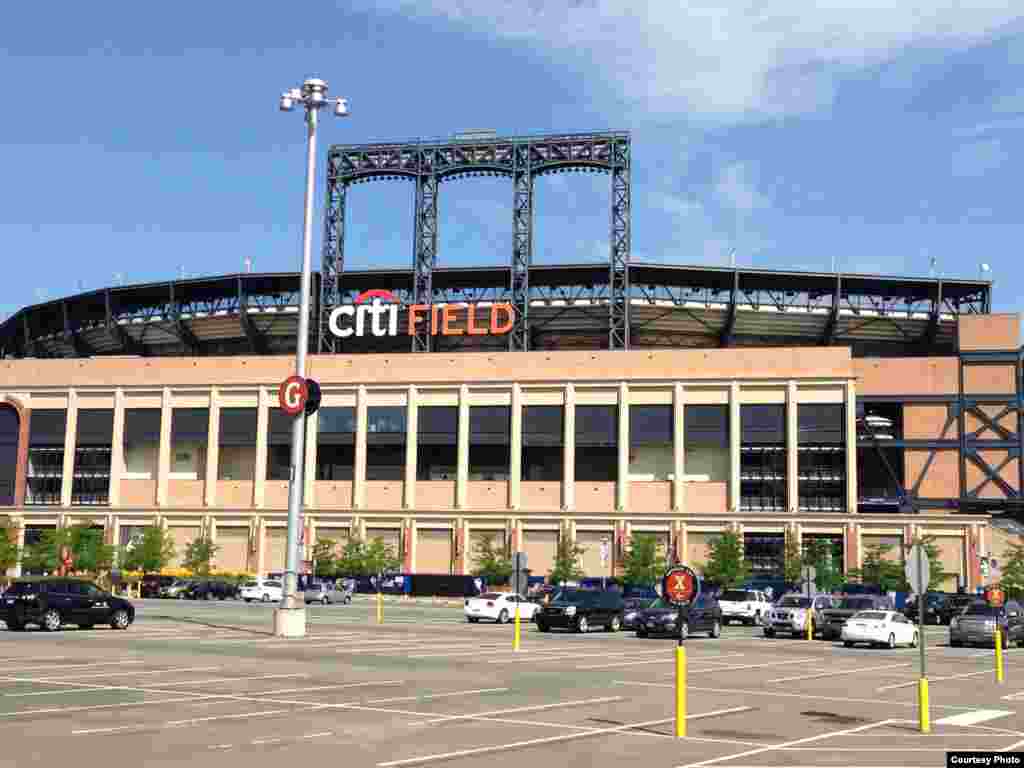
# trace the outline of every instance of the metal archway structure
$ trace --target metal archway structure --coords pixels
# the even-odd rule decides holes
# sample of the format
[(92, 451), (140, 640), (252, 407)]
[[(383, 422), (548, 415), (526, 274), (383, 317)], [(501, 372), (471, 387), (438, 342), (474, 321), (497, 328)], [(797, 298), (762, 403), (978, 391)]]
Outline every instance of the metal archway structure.
[[(346, 192), (352, 184), (383, 180), (410, 180), (416, 184), (414, 211), (414, 237), (412, 303), (431, 303), (434, 296), (433, 273), (438, 257), (437, 231), (438, 197), (440, 183), (470, 176), (504, 176), (513, 179), (513, 239), (511, 251), (510, 297), (516, 313), (515, 322), (509, 337), (509, 350), (522, 351), (530, 349), (529, 280), (533, 246), (533, 180), (540, 175), (564, 171), (603, 172), (611, 176), (608, 296), (608, 349), (629, 349), (630, 174), (631, 156), (629, 132), (611, 132), (513, 137), (479, 136), (463, 139), (332, 146), (328, 152), (325, 222), (318, 323), (318, 351), (322, 353), (340, 352), (341, 342), (329, 333), (328, 320), (331, 310), (341, 304), (343, 291)], [(412, 352), (425, 352), (431, 349), (431, 335), (424, 329), (412, 337)]]

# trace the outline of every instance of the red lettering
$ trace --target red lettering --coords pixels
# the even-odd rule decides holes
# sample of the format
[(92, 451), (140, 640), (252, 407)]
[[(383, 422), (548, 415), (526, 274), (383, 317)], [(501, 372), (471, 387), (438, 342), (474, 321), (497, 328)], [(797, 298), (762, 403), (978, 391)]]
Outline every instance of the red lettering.
[(438, 321), (439, 307), (435, 305), (431, 305), (431, 335), (438, 335)]
[(416, 334), (417, 330), (416, 328), (417, 324), (425, 320), (420, 315), (430, 309), (430, 305), (420, 304), (414, 304), (409, 306), (408, 311), (408, 335), (412, 336)]
[(463, 335), (464, 331), (460, 328), (454, 327), (451, 324), (458, 309), (447, 304), (442, 307), (442, 335), (448, 336), (459, 335)]
[[(491, 334), (498, 335), (509, 333), (514, 325), (514, 309), (510, 303), (498, 303), (491, 306), (489, 330)], [(500, 325), (498, 322), (498, 315), (503, 312), (505, 316), (505, 323)]]
[(475, 315), (477, 306), (475, 303), (468, 306), (467, 314), (466, 333), (469, 335), (484, 335), (488, 333), (488, 328), (484, 326), (476, 326), (475, 321)]

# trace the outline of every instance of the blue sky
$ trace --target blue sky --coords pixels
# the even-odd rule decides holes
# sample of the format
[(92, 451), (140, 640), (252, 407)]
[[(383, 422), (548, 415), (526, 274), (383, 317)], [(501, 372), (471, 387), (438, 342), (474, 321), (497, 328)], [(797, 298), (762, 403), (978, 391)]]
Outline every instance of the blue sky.
[[(510, 133), (627, 129), (633, 132), (633, 256), (641, 260), (724, 265), (735, 246), (738, 264), (777, 268), (854, 271), (928, 275), (932, 257), (945, 276), (977, 277), (982, 261), (993, 266), (996, 310), (1024, 310), (1019, 249), (1024, 237), (1019, 189), (1024, 172), (1024, 12), (1019, 2), (993, 0), (886, 3), (873, 0), (675, 5), (585, 1), (562, 3), (439, 0), (276, 4), (184, 2), (173, 4), (38, 2), (7, 7), (0, 73), (7, 106), (0, 134), (0, 223), (6, 279), (0, 282), (0, 314), (43, 300), (114, 284), (119, 274), (128, 283), (240, 271), (247, 256), (259, 272), (299, 268), (304, 130), (300, 116), (275, 111), (279, 92), (316, 75), (351, 102), (351, 118), (325, 120), (322, 144), (441, 136), (479, 127)], [(540, 263), (604, 260), (607, 254), (608, 176), (564, 173), (537, 181), (535, 258)], [(485, 177), (441, 186), (439, 264), (507, 264), (511, 245), (511, 185)], [(347, 256), (352, 268), (411, 264), (412, 185), (394, 182), (356, 186), (349, 194)]]

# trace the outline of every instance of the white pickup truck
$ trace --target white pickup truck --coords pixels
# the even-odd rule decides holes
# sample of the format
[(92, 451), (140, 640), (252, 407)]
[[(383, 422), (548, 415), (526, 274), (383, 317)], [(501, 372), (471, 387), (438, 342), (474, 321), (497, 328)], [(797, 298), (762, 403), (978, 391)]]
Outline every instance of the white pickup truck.
[(736, 589), (731, 589), (725, 591), (717, 598), (722, 612), (722, 621), (725, 626), (734, 621), (753, 626), (761, 623), (762, 619), (766, 619), (772, 606), (765, 593), (756, 590)]

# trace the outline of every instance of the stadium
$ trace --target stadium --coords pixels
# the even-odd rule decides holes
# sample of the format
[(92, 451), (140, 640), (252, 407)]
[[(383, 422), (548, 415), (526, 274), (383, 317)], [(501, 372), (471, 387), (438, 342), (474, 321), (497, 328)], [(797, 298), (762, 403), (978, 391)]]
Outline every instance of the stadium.
[[(847, 571), (857, 569), (871, 546), (891, 543), (894, 558), (917, 537), (935, 536), (950, 590), (974, 590), (998, 575), (1009, 521), (1020, 514), (1024, 386), (1019, 315), (992, 313), (991, 282), (639, 263), (630, 260), (630, 137), (626, 132), (525, 137), (478, 136), (440, 141), (336, 146), (329, 148), (322, 266), (315, 278), (309, 375), (321, 384), (323, 405), (307, 422), (303, 561), (317, 539), (385, 538), (411, 573), (469, 574), (476, 540), (491, 534), (509, 550), (526, 551), (533, 574), (550, 570), (560, 540), (578, 544), (587, 576), (614, 576), (633, 534), (655, 534), (672, 558), (696, 565), (706, 560), (708, 542), (726, 529), (738, 532), (755, 575), (780, 576), (786, 542), (831, 541)], [(243, 274), (107, 288), (23, 308), (0, 325), (0, 516), (12, 520), (22, 546), (52, 527), (93, 520), (112, 544), (126, 544), (143, 525), (165, 524), (181, 549), (200, 533), (215, 538), (221, 570), (281, 571), (285, 561), (290, 420), (277, 406), (277, 386), (294, 368), (300, 277), (297, 273)], [(564, 171), (602, 172), (611, 176), (609, 259), (605, 264), (537, 265), (532, 260), (533, 183), (537, 176)], [(439, 267), (436, 212), (442, 184), (480, 174), (506, 176), (513, 184), (513, 236), (508, 267)], [(414, 252), (410, 270), (344, 269), (344, 198), (350, 185), (389, 178), (416, 184)]]

